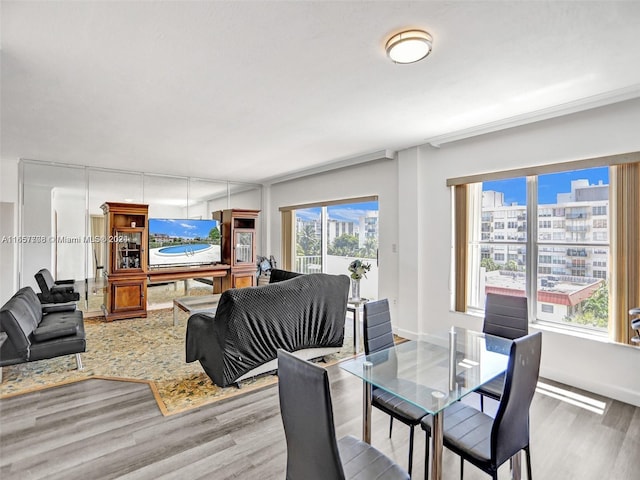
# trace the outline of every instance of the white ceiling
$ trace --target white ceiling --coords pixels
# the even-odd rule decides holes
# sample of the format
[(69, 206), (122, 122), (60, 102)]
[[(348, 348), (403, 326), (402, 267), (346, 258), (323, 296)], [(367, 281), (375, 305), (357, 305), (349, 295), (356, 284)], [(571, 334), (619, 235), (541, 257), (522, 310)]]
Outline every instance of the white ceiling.
[[(71, 2), (2, 1), (2, 97), (2, 161), (25, 158), (121, 169), (254, 182), (367, 155), (372, 152), (401, 149), (486, 125), (495, 126), (507, 119), (523, 121), (544, 114), (640, 96), (640, 2), (476, 1), (472, 2), (328, 1)], [(406, 27), (426, 28), (434, 37), (434, 52), (424, 61), (409, 65), (395, 65), (384, 56), (385, 39)]]

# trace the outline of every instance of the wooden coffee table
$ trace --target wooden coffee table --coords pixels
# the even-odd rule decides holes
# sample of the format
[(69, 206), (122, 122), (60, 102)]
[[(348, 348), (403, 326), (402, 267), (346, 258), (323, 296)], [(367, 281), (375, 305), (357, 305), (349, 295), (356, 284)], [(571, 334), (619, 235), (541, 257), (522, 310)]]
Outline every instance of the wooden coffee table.
[(190, 315), (194, 313), (207, 312), (214, 312), (216, 311), (221, 294), (212, 294), (214, 295), (191, 296), (178, 298), (173, 300), (173, 323), (175, 327), (177, 325), (178, 309), (188, 313)]

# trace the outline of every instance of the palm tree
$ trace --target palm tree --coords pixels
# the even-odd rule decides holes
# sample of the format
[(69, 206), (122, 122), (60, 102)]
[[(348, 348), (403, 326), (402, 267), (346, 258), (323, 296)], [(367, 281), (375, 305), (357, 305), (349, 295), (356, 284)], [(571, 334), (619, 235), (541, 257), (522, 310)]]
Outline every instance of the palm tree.
[(359, 254), (362, 258), (377, 258), (378, 243), (376, 238), (369, 237), (365, 241), (364, 246), (360, 249)]
[(300, 256), (305, 256), (320, 255), (320, 241), (316, 234), (314, 226), (310, 224), (305, 224), (301, 232), (298, 233), (297, 238), (297, 254)]

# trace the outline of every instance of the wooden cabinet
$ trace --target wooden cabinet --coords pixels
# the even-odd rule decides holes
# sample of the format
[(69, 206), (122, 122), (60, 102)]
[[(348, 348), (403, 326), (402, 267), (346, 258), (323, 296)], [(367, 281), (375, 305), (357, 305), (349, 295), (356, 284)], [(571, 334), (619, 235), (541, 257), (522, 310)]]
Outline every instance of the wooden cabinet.
[(222, 291), (231, 288), (239, 288), (257, 285), (256, 274), (257, 269), (256, 262), (256, 232), (259, 210), (228, 209), (213, 213), (213, 219), (220, 221), (221, 239), (221, 262), (230, 265), (230, 272), (222, 281)]
[(107, 281), (107, 286), (103, 310), (106, 320), (110, 321), (118, 319), (138, 317), (146, 317), (148, 242), (148, 206), (140, 204), (105, 202), (101, 207), (104, 213), (106, 226), (105, 239), (107, 243), (108, 259), (105, 274)]

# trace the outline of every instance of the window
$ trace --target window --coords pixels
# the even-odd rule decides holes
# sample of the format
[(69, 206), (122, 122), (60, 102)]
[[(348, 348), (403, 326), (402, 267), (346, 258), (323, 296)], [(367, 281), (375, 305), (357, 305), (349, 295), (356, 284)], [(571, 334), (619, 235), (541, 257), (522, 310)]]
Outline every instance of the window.
[(547, 220), (543, 221), (539, 221), (539, 228), (546, 228), (548, 229), (552, 227), (552, 225), (551, 221)]
[(607, 215), (607, 207), (605, 206), (594, 206), (592, 209), (592, 215), (594, 216), (603, 215)]
[(593, 240), (595, 241), (602, 242), (606, 242), (608, 239), (608, 232), (593, 232)]
[[(492, 291), (527, 296), (534, 320), (610, 333), (613, 340), (629, 343), (628, 307), (640, 303), (640, 280), (627, 272), (640, 270), (640, 186), (640, 152), (577, 162), (566, 165), (547, 165), (526, 169), (526, 176), (510, 176), (508, 172), (495, 173), (496, 181), (488, 174), (447, 180), (454, 187), (455, 220), (454, 225), (455, 239), (454, 304), (457, 311), (483, 309), (485, 293)], [(497, 241), (481, 237), (479, 233), (479, 212), (488, 217), (491, 210), (505, 214), (507, 219), (523, 219), (516, 236), (508, 229), (507, 240)], [(494, 255), (490, 258), (482, 257), (479, 252), (489, 246)], [(534, 222), (526, 222), (526, 217), (534, 217)]]
[(377, 278), (378, 230), (378, 200), (374, 197), (363, 199), (338, 201), (283, 209), (283, 227), (285, 231), (283, 237), (294, 239), (291, 245), (292, 255), (283, 254), (283, 268), (302, 273), (317, 273), (348, 274), (348, 264), (355, 259), (360, 259), (371, 264), (371, 269), (361, 284), (361, 294), (367, 298), (376, 298), (378, 289)]
[[(604, 229), (604, 239), (608, 238), (606, 217), (595, 221), (591, 218), (594, 207), (606, 207), (609, 202), (609, 171), (607, 167), (568, 171), (540, 175), (531, 179), (531, 188), (536, 188), (539, 212), (564, 210), (564, 218), (556, 226), (558, 235), (550, 241), (540, 238), (537, 247), (539, 257), (543, 257), (547, 253), (556, 255), (556, 265), (560, 266), (551, 274), (538, 272), (536, 280), (539, 306), (538, 318), (550, 322), (563, 323), (606, 331), (608, 323), (608, 307), (606, 303), (597, 301), (608, 296), (608, 284), (600, 277), (594, 276), (594, 262), (598, 260), (598, 256), (593, 254), (593, 244), (596, 240), (591, 225), (600, 222)], [(566, 309), (569, 305), (578, 306), (572, 313)], [(608, 252), (608, 244), (601, 249)], [(541, 308), (546, 305), (547, 312)]]
[(607, 220), (605, 219), (594, 219), (593, 223), (593, 227), (596, 228), (606, 229), (607, 227)]
[[(606, 331), (608, 324), (609, 313), (607, 304), (609, 275), (606, 260), (609, 254), (608, 234), (609, 172), (608, 167), (600, 167), (509, 179), (483, 182), (471, 191), (480, 198), (481, 210), (478, 220), (469, 217), (470, 232), (478, 232), (473, 223), (480, 223), (480, 234), (477, 239), (470, 238), (469, 307), (483, 309), (485, 294), (491, 292), (525, 295), (528, 290), (536, 291), (535, 311), (539, 320)], [(503, 222), (492, 222), (498, 212), (507, 218), (507, 240), (482, 234), (503, 228)], [(536, 217), (536, 232), (529, 229), (525, 220), (529, 214)], [(537, 253), (528, 271), (527, 266), (527, 251), (532, 247)], [(529, 191), (535, 189), (536, 204), (528, 204)], [(487, 254), (490, 248), (493, 256)]]
[(552, 304), (543, 304), (545, 303), (541, 304), (541, 312), (546, 313), (553, 314), (554, 312), (554, 305)]
[[(469, 281), (471, 298), (469, 305), (476, 309), (484, 309), (485, 291), (483, 285), (487, 284), (507, 286), (518, 285), (517, 289), (524, 291), (524, 275), (526, 260), (526, 207), (526, 178), (521, 178), (488, 182), (476, 185), (474, 190), (475, 200), (480, 206), (482, 218), (492, 219), (499, 218), (507, 218), (505, 235), (496, 235), (492, 238), (481, 234), (479, 238), (472, 238), (469, 247)], [(494, 231), (498, 225), (504, 227), (504, 222), (491, 220), (486, 222), (489, 230)], [(488, 257), (480, 253), (484, 251), (491, 251), (492, 255)], [(478, 231), (474, 227), (469, 231)]]

